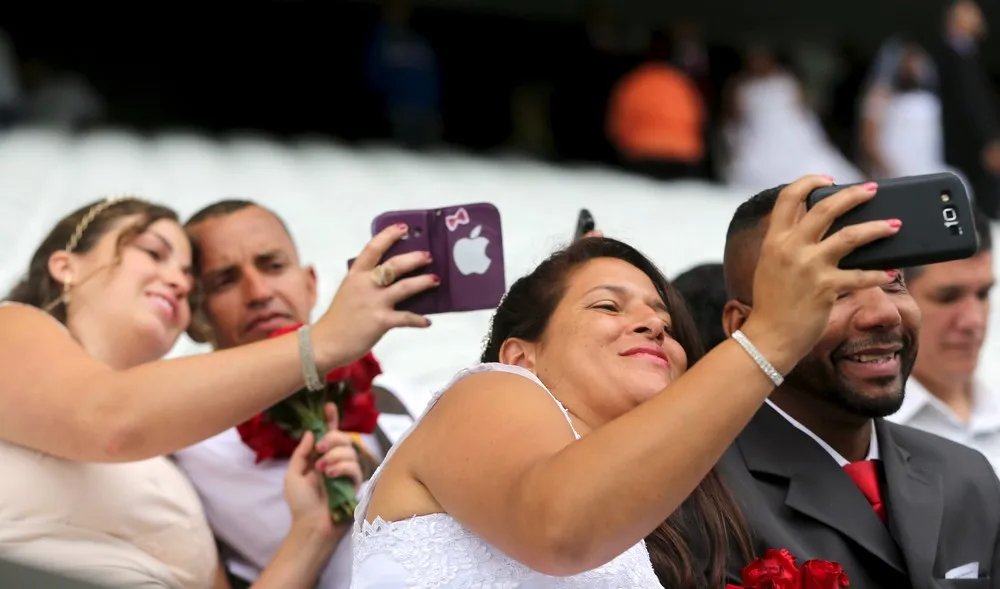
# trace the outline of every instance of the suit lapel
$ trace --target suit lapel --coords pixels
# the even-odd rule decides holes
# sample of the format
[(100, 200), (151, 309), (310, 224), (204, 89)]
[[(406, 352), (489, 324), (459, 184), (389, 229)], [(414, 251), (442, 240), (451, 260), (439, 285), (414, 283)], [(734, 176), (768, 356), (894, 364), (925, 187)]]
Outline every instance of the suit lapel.
[(851, 479), (826, 451), (772, 409), (765, 405), (755, 416), (737, 439), (737, 443), (751, 473), (781, 477), (788, 481), (785, 505), (801, 514), (818, 521), (841, 534), (899, 571), (905, 572), (904, 563), (897, 546), (886, 527), (877, 516), (871, 506)]
[(876, 428), (879, 439), (880, 452), (886, 476), (886, 502), (890, 530), (898, 541), (908, 566), (910, 579), (931, 579), (943, 514), (943, 495), (940, 475), (922, 469), (915, 464), (909, 452), (894, 441), (892, 429), (896, 427), (877, 419)]

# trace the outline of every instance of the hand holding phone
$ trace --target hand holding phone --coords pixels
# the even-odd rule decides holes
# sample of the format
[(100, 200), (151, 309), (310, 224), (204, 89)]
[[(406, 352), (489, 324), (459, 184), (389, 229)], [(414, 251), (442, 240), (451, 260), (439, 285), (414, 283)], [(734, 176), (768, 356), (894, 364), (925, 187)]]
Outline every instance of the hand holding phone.
[(393, 211), (380, 214), (372, 223), (372, 235), (377, 234), (385, 228), (398, 223), (406, 224), (409, 230), (405, 238), (398, 241), (386, 252), (383, 260), (408, 252), (426, 251), (431, 253), (432, 262), (410, 275), (435, 274), (441, 279), (439, 286), (400, 302), (395, 308), (423, 315), (490, 309), (497, 307), (506, 290), (504, 257), (500, 213), (491, 203), (473, 203), (464, 205), (422, 210)]
[[(826, 235), (832, 234), (847, 226), (876, 220), (899, 219), (903, 225), (897, 234), (859, 247), (842, 259), (838, 267), (846, 269), (885, 270), (925, 265), (971, 257), (978, 250), (978, 239), (974, 228), (972, 203), (966, 186), (955, 173), (944, 173), (894, 178), (879, 181), (874, 198), (850, 210), (835, 220)], [(835, 185), (814, 190), (806, 199), (806, 205), (809, 210), (823, 200), (851, 185)]]

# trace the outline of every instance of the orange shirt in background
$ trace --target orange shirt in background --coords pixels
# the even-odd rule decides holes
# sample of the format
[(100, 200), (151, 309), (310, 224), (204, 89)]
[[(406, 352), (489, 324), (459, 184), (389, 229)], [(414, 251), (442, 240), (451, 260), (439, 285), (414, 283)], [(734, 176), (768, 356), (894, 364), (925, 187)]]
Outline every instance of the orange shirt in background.
[(704, 141), (703, 136), (704, 114), (703, 100), (696, 86), (683, 72), (662, 63), (648, 63), (627, 74), (617, 85), (610, 96), (608, 118), (608, 132), (610, 140), (624, 157), (634, 160), (666, 160), (693, 163), (700, 162), (704, 155)]

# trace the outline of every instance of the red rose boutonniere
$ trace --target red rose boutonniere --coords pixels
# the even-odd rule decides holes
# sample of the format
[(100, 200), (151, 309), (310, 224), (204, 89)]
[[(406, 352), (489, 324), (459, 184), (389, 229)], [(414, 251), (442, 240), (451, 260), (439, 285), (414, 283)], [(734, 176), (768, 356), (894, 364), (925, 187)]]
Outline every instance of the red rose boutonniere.
[(850, 582), (841, 565), (829, 561), (811, 560), (804, 563), (800, 570), (801, 589), (837, 589), (850, 586)]
[(742, 586), (727, 584), (727, 589), (839, 589), (850, 585), (849, 580), (841, 565), (829, 561), (815, 560), (805, 561), (800, 570), (796, 565), (795, 558), (786, 550), (769, 550), (761, 557), (752, 562), (741, 571)]
[[(380, 364), (370, 352), (352, 364), (335, 369), (326, 375), (326, 388), (315, 392), (303, 389), (237, 427), (243, 442), (255, 452), (257, 464), (269, 459), (289, 458), (306, 431), (311, 431), (317, 441), (327, 434), (327, 428), (324, 407), (331, 402), (336, 404), (340, 417), (339, 426), (342, 431), (371, 434), (376, 427), (379, 413), (375, 407), (375, 399), (371, 389), (374, 378), (381, 373)], [(353, 483), (348, 477), (324, 478), (332, 520), (337, 524), (351, 521), (357, 502)], [(275, 337), (296, 331), (302, 325), (295, 325), (274, 331), (269, 337)]]

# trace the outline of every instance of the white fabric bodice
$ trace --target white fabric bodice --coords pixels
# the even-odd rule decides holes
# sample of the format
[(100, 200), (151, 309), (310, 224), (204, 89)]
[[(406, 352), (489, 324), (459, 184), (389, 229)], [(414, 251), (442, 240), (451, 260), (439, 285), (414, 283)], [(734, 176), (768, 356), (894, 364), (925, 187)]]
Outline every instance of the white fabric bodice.
[(96, 582), (105, 585), (149, 589), (208, 589), (213, 586), (218, 561), (216, 545), (196, 492), (178, 468), (166, 457), (123, 463), (91, 463), (66, 460), (0, 440), (0, 552), (0, 557)]
[(594, 570), (568, 577), (554, 577), (534, 571), (506, 555), (464, 527), (448, 514), (442, 513), (418, 516), (395, 522), (387, 522), (378, 517), (371, 523), (366, 521), (369, 502), (382, 470), (391, 459), (395, 451), (432, 408), (442, 394), (460, 380), (473, 374), (491, 371), (499, 371), (520, 375), (536, 383), (562, 410), (575, 436), (579, 438), (566, 410), (532, 373), (517, 367), (500, 364), (481, 364), (461, 372), (444, 388), (434, 394), (423, 414), (393, 448), (372, 478), (361, 498), (355, 517), (353, 536), (355, 546), (352, 589), (555, 589), (652, 589), (661, 587), (655, 575), (644, 543), (640, 542), (610, 562)]

